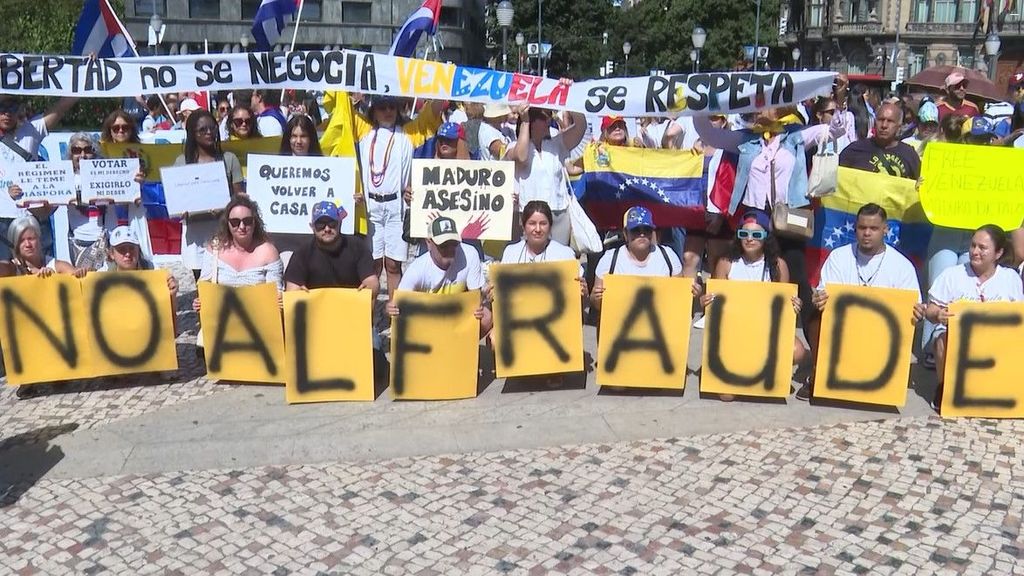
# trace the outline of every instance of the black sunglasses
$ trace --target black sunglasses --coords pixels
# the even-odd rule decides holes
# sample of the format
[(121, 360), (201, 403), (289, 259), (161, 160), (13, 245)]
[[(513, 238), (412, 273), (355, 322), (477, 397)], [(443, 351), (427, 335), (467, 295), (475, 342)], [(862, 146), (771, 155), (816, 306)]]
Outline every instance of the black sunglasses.
[(93, 153), (95, 149), (91, 146), (71, 146), (69, 151), (73, 154)]
[(240, 127), (244, 125), (248, 125), (252, 123), (252, 118), (232, 118), (232, 124), (237, 127)]
[(228, 221), (229, 225), (233, 228), (238, 228), (242, 224), (249, 228), (253, 227), (255, 220), (253, 216), (238, 218), (229, 218)]
[(314, 223), (315, 231), (322, 231), (326, 228), (330, 227), (330, 228), (334, 229), (338, 228), (339, 224), (337, 221), (330, 219), (321, 219)]

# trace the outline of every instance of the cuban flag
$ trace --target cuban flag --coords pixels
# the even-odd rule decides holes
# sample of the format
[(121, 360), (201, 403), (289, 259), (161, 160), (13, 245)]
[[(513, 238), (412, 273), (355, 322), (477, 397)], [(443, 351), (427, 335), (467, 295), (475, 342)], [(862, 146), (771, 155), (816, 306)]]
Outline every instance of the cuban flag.
[(424, 31), (431, 36), (435, 35), (437, 30), (440, 16), (442, 0), (425, 0), (422, 6), (412, 13), (398, 32), (389, 51), (389, 55), (403, 57), (410, 57), (414, 56), (419, 39)]
[(288, 23), (301, 7), (301, 0), (262, 0), (256, 14), (251, 32), (259, 51), (271, 51), (273, 45), (277, 42)]
[(73, 54), (85, 56), (92, 53), (101, 58), (113, 58), (135, 56), (131, 39), (127, 36), (108, 0), (85, 0), (79, 20), (77, 24), (73, 40)]

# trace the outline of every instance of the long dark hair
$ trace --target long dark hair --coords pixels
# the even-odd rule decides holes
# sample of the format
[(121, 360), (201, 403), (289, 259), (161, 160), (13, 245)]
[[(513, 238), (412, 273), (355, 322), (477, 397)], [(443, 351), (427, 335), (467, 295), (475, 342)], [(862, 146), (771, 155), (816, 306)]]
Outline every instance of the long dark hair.
[(540, 212), (548, 219), (549, 226), (553, 225), (553, 214), (549, 206), (545, 201), (538, 200), (534, 200), (528, 202), (523, 208), (521, 212), (521, 222), (524, 227), (525, 224), (533, 214)]
[[(772, 282), (779, 282), (781, 278), (781, 271), (778, 263), (781, 256), (781, 250), (774, 235), (769, 232), (769, 234), (763, 243), (763, 253), (766, 267), (768, 268), (770, 278)], [(743, 255), (742, 241), (735, 235), (730, 245), (729, 254), (730, 260), (735, 261), (740, 260)]]
[(287, 123), (281, 138), (280, 155), (294, 155), (291, 145), (290, 140), (293, 130), (297, 127), (301, 129), (310, 139), (309, 156), (323, 156), (322, 151), (318, 139), (316, 128), (310, 117), (300, 114), (291, 117)]
[(858, 139), (864, 139), (868, 137), (871, 123), (871, 119), (864, 97), (867, 92), (867, 88), (859, 84), (854, 86), (847, 98), (847, 107), (854, 117), (854, 126)]
[(258, 204), (257, 204), (246, 195), (236, 195), (228, 202), (219, 218), (217, 231), (213, 240), (221, 250), (234, 244), (228, 220), (230, 213), (235, 207), (244, 207), (249, 209), (252, 213), (254, 220), (252, 235), (255, 247), (269, 240)]
[[(228, 135), (237, 135), (234, 130), (233, 121), (235, 113), (239, 111), (244, 111), (248, 112), (250, 119), (250, 132), (248, 138), (257, 138), (261, 137), (259, 130), (257, 117), (253, 112), (249, 105), (242, 103), (236, 103), (229, 112), (227, 122)], [(237, 97), (235, 102), (238, 102)]]
[(187, 164), (192, 164), (198, 162), (199, 151), (199, 147), (196, 141), (195, 134), (196, 129), (200, 120), (205, 118), (210, 120), (213, 125), (212, 138), (213, 136), (212, 154), (216, 160), (222, 160), (224, 156), (221, 146), (218, 124), (216, 120), (210, 112), (204, 109), (194, 111), (189, 116), (185, 124), (186, 134), (184, 145), (184, 155)]
[(138, 126), (136, 120), (123, 110), (119, 109), (110, 113), (105, 119), (101, 128), (101, 141), (107, 143), (113, 142), (111, 131), (114, 123), (117, 119), (121, 119), (128, 123), (131, 127), (129, 139), (129, 143), (140, 143), (138, 131)]

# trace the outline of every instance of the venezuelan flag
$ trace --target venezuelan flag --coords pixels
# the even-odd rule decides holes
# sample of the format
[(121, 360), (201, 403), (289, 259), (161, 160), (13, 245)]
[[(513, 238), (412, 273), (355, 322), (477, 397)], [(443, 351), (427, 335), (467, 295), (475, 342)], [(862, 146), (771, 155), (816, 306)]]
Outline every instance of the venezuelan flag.
[(889, 230), (885, 240), (887, 244), (897, 249), (919, 266), (924, 262), (933, 227), (927, 220), (920, 203), (915, 181), (883, 174), (841, 167), (838, 170), (837, 192), (821, 199), (815, 210), (815, 235), (809, 243), (806, 252), (809, 278), (811, 286), (817, 285), (823, 263), (832, 250), (856, 241), (855, 227), (857, 211), (866, 203), (876, 203), (887, 211)]
[(661, 150), (616, 146), (595, 143), (588, 146), (584, 152), (583, 203), (589, 215), (599, 229), (609, 230), (621, 228), (623, 214), (630, 207), (640, 205), (647, 207), (652, 213), (656, 226), (663, 227), (703, 228), (706, 192), (705, 157), (690, 151)]
[[(180, 254), (181, 223), (176, 220), (171, 220), (167, 212), (165, 197), (160, 174), (160, 168), (172, 166), (177, 157), (183, 153), (183, 144), (125, 144), (103, 143), (103, 155), (108, 158), (139, 158), (142, 169), (145, 175), (141, 188), (142, 202), (146, 209), (147, 217), (154, 254)], [(221, 143), (222, 150), (232, 152), (239, 158), (244, 179), (246, 174), (248, 154), (278, 154), (280, 147), (280, 137), (267, 137), (258, 139), (226, 141)]]

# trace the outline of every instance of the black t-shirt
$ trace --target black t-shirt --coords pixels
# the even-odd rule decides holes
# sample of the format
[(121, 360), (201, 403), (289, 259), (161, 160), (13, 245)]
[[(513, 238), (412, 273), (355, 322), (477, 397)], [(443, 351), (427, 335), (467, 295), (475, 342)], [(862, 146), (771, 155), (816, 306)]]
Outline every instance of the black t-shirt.
[(350, 288), (358, 288), (363, 279), (374, 275), (374, 267), (369, 245), (363, 237), (350, 235), (342, 235), (339, 249), (335, 252), (329, 252), (318, 247), (315, 238), (294, 252), (285, 271), (285, 281), (311, 289), (335, 287)]
[(886, 173), (894, 176), (916, 180), (920, 177), (921, 162), (919, 155), (912, 147), (905, 143), (899, 141), (894, 147), (882, 149), (870, 138), (858, 140), (846, 146), (840, 154), (839, 160), (840, 166), (873, 172)]

